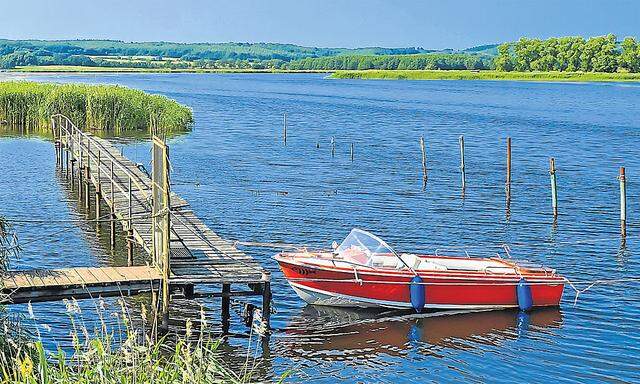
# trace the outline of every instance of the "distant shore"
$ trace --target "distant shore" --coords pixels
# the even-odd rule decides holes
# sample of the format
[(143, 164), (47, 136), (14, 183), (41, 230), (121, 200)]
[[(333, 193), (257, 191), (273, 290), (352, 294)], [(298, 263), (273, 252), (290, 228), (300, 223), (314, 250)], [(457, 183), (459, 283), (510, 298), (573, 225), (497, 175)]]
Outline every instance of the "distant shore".
[(6, 71), (9, 72), (43, 73), (140, 73), (328, 73), (333, 72), (328, 70), (292, 70), (270, 69), (233, 69), (221, 68), (217, 69), (197, 68), (172, 69), (170, 68), (148, 68), (126, 67), (69, 66), (53, 65), (51, 66), (22, 66)]
[(354, 70), (352, 71), (335, 71), (329, 78), (342, 79), (374, 79), (397, 80), (503, 80), (526, 81), (545, 81), (554, 82), (558, 81), (571, 82), (611, 82), (640, 81), (640, 73), (606, 73), (584, 72), (508, 72), (488, 70), (477, 71), (471, 70)]

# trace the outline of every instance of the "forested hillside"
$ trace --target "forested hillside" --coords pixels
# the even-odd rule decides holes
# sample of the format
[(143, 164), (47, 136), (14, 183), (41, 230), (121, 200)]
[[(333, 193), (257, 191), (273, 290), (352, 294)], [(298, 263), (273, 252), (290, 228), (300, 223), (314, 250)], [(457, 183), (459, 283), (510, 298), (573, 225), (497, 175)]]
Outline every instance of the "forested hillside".
[(104, 40), (78, 40), (56, 41), (24, 40), (0, 40), (0, 68), (8, 68), (30, 65), (71, 65), (115, 67), (119, 66), (153, 68), (181, 68), (194, 67), (281, 68), (290, 61), (305, 58), (345, 55), (378, 55), (415, 54), (432, 52), (421, 48), (381, 48), (377, 47), (350, 49), (342, 48), (326, 48), (306, 47), (289, 44), (265, 43), (197, 43), (191, 44), (160, 42), (129, 43), (120, 41)]

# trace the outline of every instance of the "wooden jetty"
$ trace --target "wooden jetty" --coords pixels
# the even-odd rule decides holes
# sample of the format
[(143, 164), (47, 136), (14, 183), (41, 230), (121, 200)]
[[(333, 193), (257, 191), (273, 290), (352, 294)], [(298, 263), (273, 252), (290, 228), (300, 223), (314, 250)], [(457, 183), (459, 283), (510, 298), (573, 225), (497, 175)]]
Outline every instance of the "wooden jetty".
[[(13, 303), (121, 295), (126, 296), (149, 291), (160, 294), (163, 324), (168, 325), (170, 295), (177, 293), (187, 297), (202, 296), (222, 297), (222, 310), (223, 322), (229, 319), (230, 296), (262, 295), (261, 319), (268, 330), (271, 298), (270, 275), (256, 261), (213, 232), (190, 209), (188, 203), (170, 190), (168, 146), (159, 137), (153, 136), (151, 176), (127, 158), (110, 142), (78, 129), (70, 119), (62, 115), (54, 115), (51, 122), (56, 142), (56, 159), (62, 173), (78, 191), (78, 196), (87, 209), (94, 198), (94, 221), (110, 223), (110, 240), (112, 247), (116, 241), (116, 223), (127, 234), (128, 266), (19, 271), (8, 271), (0, 276), (3, 293), (8, 295)], [(133, 256), (135, 245), (148, 255), (147, 265), (134, 266)], [(196, 286), (207, 286), (207, 291), (195, 292)], [(246, 288), (232, 290), (241, 285)]]

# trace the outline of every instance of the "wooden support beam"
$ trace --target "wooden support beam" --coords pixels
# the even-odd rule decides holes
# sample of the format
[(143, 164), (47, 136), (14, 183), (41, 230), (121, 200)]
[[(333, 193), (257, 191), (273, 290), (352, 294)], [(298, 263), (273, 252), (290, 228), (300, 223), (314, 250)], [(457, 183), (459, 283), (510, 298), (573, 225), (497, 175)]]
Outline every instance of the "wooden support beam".
[(229, 332), (230, 318), (230, 299), (229, 295), (231, 290), (231, 284), (222, 284), (222, 299), (221, 310), (222, 332), (223, 334), (227, 334)]

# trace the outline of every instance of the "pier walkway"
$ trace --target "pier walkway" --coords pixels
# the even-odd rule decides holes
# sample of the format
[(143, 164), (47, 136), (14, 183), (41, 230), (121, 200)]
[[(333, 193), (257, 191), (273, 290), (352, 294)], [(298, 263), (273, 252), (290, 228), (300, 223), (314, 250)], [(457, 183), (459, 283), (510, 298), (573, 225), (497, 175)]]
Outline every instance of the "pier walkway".
[[(110, 243), (115, 246), (117, 225), (127, 234), (128, 266), (22, 271), (8, 271), (1, 275), (2, 292), (10, 296), (12, 303), (119, 295), (131, 295), (147, 291), (159, 291), (162, 304), (163, 324), (168, 321), (170, 297), (174, 292), (186, 296), (203, 295), (222, 297), (223, 319), (229, 317), (229, 297), (234, 296), (263, 295), (262, 319), (268, 327), (271, 297), (270, 276), (254, 259), (239, 250), (230, 242), (221, 238), (197, 217), (184, 199), (170, 191), (169, 148), (160, 138), (153, 136), (152, 174), (125, 157), (111, 142), (77, 128), (69, 118), (56, 114), (52, 119), (52, 127), (56, 140), (56, 159), (61, 172), (65, 175), (88, 210), (94, 200), (93, 221), (110, 223)], [(146, 265), (133, 266), (134, 248), (143, 250), (148, 256)], [(195, 293), (196, 286), (208, 286), (206, 293)], [(239, 284), (249, 288), (233, 291)], [(219, 292), (213, 291), (211, 287), (220, 287)]]

